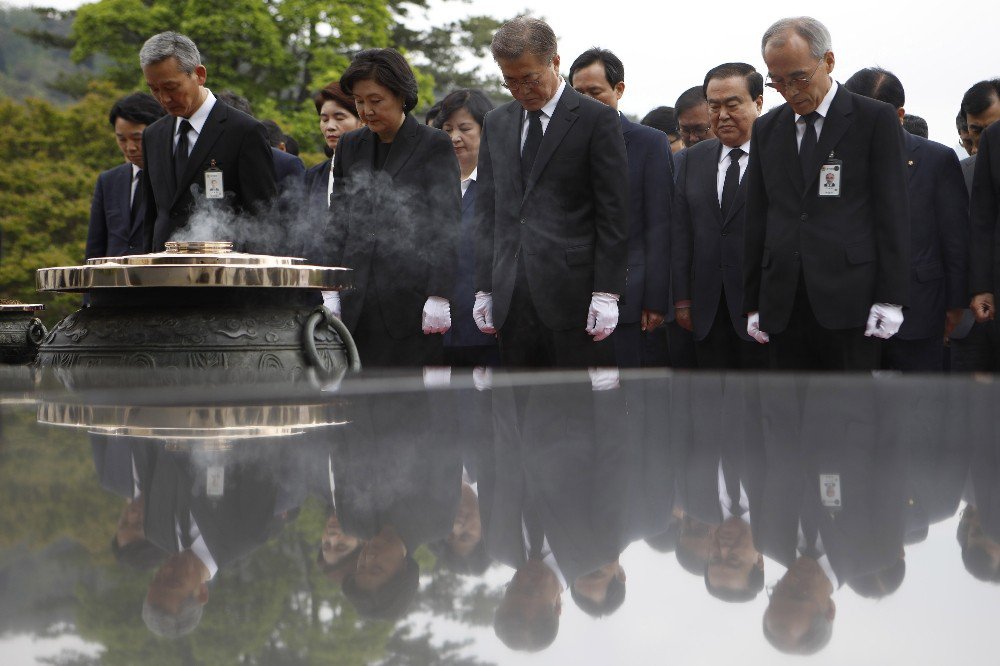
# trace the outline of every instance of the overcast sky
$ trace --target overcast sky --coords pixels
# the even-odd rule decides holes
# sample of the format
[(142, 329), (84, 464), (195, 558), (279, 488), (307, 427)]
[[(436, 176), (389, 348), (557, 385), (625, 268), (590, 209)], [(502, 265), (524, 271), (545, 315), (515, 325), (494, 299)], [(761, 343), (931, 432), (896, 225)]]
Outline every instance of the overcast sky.
[[(727, 0), (691, 4), (584, 0), (536, 0), (530, 3), (471, 0), (467, 2), (433, 0), (427, 21), (438, 23), (472, 14), (490, 14), (504, 19), (527, 7), (550, 22), (557, 33), (564, 72), (579, 53), (595, 44), (615, 51), (625, 64), (627, 87), (621, 110), (640, 116), (657, 105), (672, 105), (682, 90), (701, 83), (707, 69), (726, 61), (745, 61), (764, 71), (759, 49), (760, 35), (774, 20), (806, 11), (802, 3), (780, 0), (757, 4)], [(1000, 75), (1000, 61), (995, 55), (995, 27), (1000, 16), (1000, 5), (982, 4), (970, 19), (961, 3), (842, 0), (812, 6), (813, 15), (831, 30), (837, 63), (833, 75), (842, 82), (858, 69), (877, 64), (897, 73), (907, 90), (907, 110), (928, 120), (931, 138), (953, 147), (957, 142), (954, 121), (964, 91), (976, 81)], [(78, 0), (50, 0), (46, 2), (6, 1), (11, 5), (45, 4), (66, 8), (82, 5)], [(765, 109), (782, 101), (776, 91), (765, 90)]]

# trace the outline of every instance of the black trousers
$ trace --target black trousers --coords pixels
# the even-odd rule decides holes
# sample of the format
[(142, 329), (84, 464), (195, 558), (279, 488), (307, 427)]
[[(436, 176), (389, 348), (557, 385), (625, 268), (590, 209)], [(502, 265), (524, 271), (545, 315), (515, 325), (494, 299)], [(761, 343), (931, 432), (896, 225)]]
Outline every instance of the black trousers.
[(385, 323), (374, 285), (369, 285), (357, 324), (353, 333), (363, 368), (410, 367), (437, 366), (444, 365), (443, 352), (443, 335), (439, 334), (426, 335), (420, 332), (401, 337), (392, 335)]
[(944, 351), (943, 336), (934, 336), (930, 338), (911, 340), (901, 339), (894, 337), (882, 342), (882, 368), (907, 372), (942, 372), (944, 364)]
[(567, 368), (612, 367), (616, 365), (614, 342), (614, 334), (597, 343), (586, 331), (586, 313), (582, 313), (579, 328), (562, 331), (553, 330), (546, 327), (539, 317), (530, 296), (522, 262), (518, 262), (518, 273), (507, 318), (499, 332), (501, 364), (508, 368)]
[(611, 337), (614, 341), (616, 360), (619, 368), (639, 368), (644, 366), (644, 357), (645, 341), (640, 322), (626, 323), (619, 322), (614, 333)]
[(697, 368), (696, 353), (692, 334), (680, 326), (675, 320), (666, 324), (666, 333), (669, 362), (669, 366), (673, 368), (688, 369)]
[(764, 369), (769, 367), (769, 354), (766, 345), (744, 340), (737, 334), (728, 309), (727, 301), (724, 290), (721, 293), (712, 327), (704, 338), (694, 342), (698, 367), (708, 369)]
[(795, 299), (789, 323), (785, 330), (778, 334), (770, 333), (769, 351), (771, 368), (779, 370), (794, 370), (869, 371), (879, 368), (880, 349), (877, 338), (864, 336), (864, 327), (835, 330), (825, 328), (816, 319), (809, 301), (804, 281), (800, 273)]
[(974, 323), (966, 337), (959, 339), (951, 339), (949, 345), (951, 353), (951, 372), (995, 372), (1000, 371), (1000, 331), (995, 321), (980, 323)]

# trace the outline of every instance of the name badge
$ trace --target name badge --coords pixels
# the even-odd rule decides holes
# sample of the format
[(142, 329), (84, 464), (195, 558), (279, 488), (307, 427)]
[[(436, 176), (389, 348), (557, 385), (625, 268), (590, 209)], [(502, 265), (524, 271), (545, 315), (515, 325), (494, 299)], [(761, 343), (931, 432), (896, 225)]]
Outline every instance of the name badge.
[(206, 169), (204, 173), (205, 183), (205, 196), (209, 199), (224, 199), (224, 193), (223, 172), (216, 165), (215, 160), (212, 160), (210, 168)]
[(224, 480), (225, 472), (223, 466), (210, 466), (207, 468), (206, 483), (206, 493), (208, 497), (215, 498), (221, 498), (224, 493)]
[(820, 495), (822, 506), (832, 509), (838, 509), (842, 507), (841, 488), (841, 484), (839, 474), (819, 474)]
[(843, 172), (843, 162), (833, 158), (832, 153), (830, 158), (823, 164), (820, 171), (818, 191), (818, 196), (823, 197), (841, 197), (841, 180)]

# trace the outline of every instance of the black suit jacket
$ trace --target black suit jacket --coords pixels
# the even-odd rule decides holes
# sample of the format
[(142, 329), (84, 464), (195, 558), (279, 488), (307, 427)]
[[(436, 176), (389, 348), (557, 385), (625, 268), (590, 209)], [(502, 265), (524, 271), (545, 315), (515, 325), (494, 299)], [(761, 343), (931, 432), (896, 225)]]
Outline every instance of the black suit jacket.
[(329, 174), (332, 167), (332, 162), (329, 158), (306, 170), (304, 175), (305, 195), (308, 207), (314, 207), (319, 210), (327, 210), (330, 204), (328, 193)]
[(904, 132), (904, 155), (907, 166), (911, 230), (910, 279), (910, 302), (897, 337), (908, 340), (943, 336), (945, 309), (962, 308), (968, 306), (967, 280), (969, 231), (967, 195), (960, 166), (955, 151), (943, 145)]
[(677, 178), (672, 227), (672, 247), (671, 268), (675, 301), (691, 300), (694, 339), (701, 340), (707, 335), (714, 322), (721, 294), (724, 289), (731, 322), (736, 332), (744, 340), (750, 340), (743, 317), (743, 273), (744, 223), (747, 182), (746, 173), (741, 180), (735, 198), (727, 216), (723, 218), (719, 202), (717, 182), (719, 161), (724, 146), (715, 138), (698, 142), (688, 150)]
[(145, 202), (141, 203), (134, 220), (131, 214), (131, 204), (132, 164), (126, 163), (102, 173), (98, 176), (92, 201), (85, 253), (85, 258), (123, 256), (143, 252), (143, 222), (147, 206)]
[(673, 194), (672, 158), (669, 141), (663, 132), (631, 121), (622, 115), (621, 124), (628, 159), (629, 193), (629, 227), (627, 243), (627, 266), (625, 291), (620, 303), (620, 323), (638, 323), (643, 309), (668, 314), (673, 310), (668, 297), (670, 282), (669, 268), (671, 205)]
[(144, 224), (144, 244), (146, 252), (159, 252), (177, 229), (186, 226), (195, 208), (206, 203), (204, 196), (204, 172), (214, 163), (222, 172), (226, 197), (220, 204), (236, 213), (252, 213), (275, 197), (277, 190), (274, 162), (264, 126), (251, 117), (223, 103), (216, 101), (190, 154), (185, 172), (180, 183), (174, 183), (173, 140), (176, 118), (168, 115), (148, 126), (143, 135), (143, 153), (146, 167), (143, 171), (143, 184), (147, 208)]
[(275, 169), (277, 182), (283, 191), (289, 187), (292, 183), (299, 183), (303, 180), (305, 173), (305, 168), (302, 160), (298, 157), (285, 152), (271, 146), (271, 154)]
[[(872, 303), (909, 304), (909, 219), (901, 131), (895, 109), (886, 104), (856, 95), (839, 86), (834, 96), (819, 137), (809, 182), (803, 183), (797, 145), (794, 112), (786, 103), (762, 116), (754, 124), (747, 175), (748, 179), (744, 268), (744, 312), (760, 311), (760, 330), (780, 334), (788, 324), (801, 272), (815, 318), (826, 329), (845, 329), (865, 326)], [(818, 197), (819, 168), (832, 155), (843, 162), (840, 197)]]
[(342, 294), (343, 321), (352, 332), (356, 326), (368, 291), (375, 290), (389, 334), (399, 338), (422, 334), (421, 324), (423, 304), (429, 296), (452, 297), (461, 211), (460, 169), (449, 139), (443, 131), (423, 125), (408, 114), (393, 142), (383, 169), (375, 173), (373, 164), (378, 136), (365, 126), (341, 137), (333, 166), (334, 182), (329, 230), (330, 265), (354, 269), (354, 289)]
[(997, 259), (997, 222), (1000, 215), (1000, 124), (994, 123), (982, 133), (976, 158), (971, 199), (971, 244), (969, 290), (972, 294), (997, 293), (996, 278), (998, 274)]
[(530, 297), (541, 320), (552, 331), (584, 328), (593, 291), (624, 295), (628, 225), (628, 163), (617, 112), (605, 105), (581, 95), (566, 84), (543, 137), (526, 187), (522, 185), (520, 160), (523, 108), (515, 100), (490, 112), (485, 119), (478, 162), (476, 291), (492, 292), (494, 324), (502, 329), (508, 313), (520, 258), (524, 263)]
[(471, 181), (462, 199), (456, 274), (454, 290), (450, 298), (452, 326), (444, 336), (444, 345), (449, 346), (492, 346), (497, 344), (497, 337), (480, 332), (475, 322), (472, 313), (475, 301), (474, 279), (475, 275), (475, 203), (478, 186), (476, 181)]

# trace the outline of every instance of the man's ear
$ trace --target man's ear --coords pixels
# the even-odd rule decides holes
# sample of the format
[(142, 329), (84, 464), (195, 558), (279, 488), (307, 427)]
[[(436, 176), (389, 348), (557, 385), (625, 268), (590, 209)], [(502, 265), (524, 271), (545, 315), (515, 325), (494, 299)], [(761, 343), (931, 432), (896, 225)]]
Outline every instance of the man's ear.
[(623, 80), (614, 86), (614, 90), (617, 99), (621, 99), (624, 93), (625, 89), (625, 84)]

